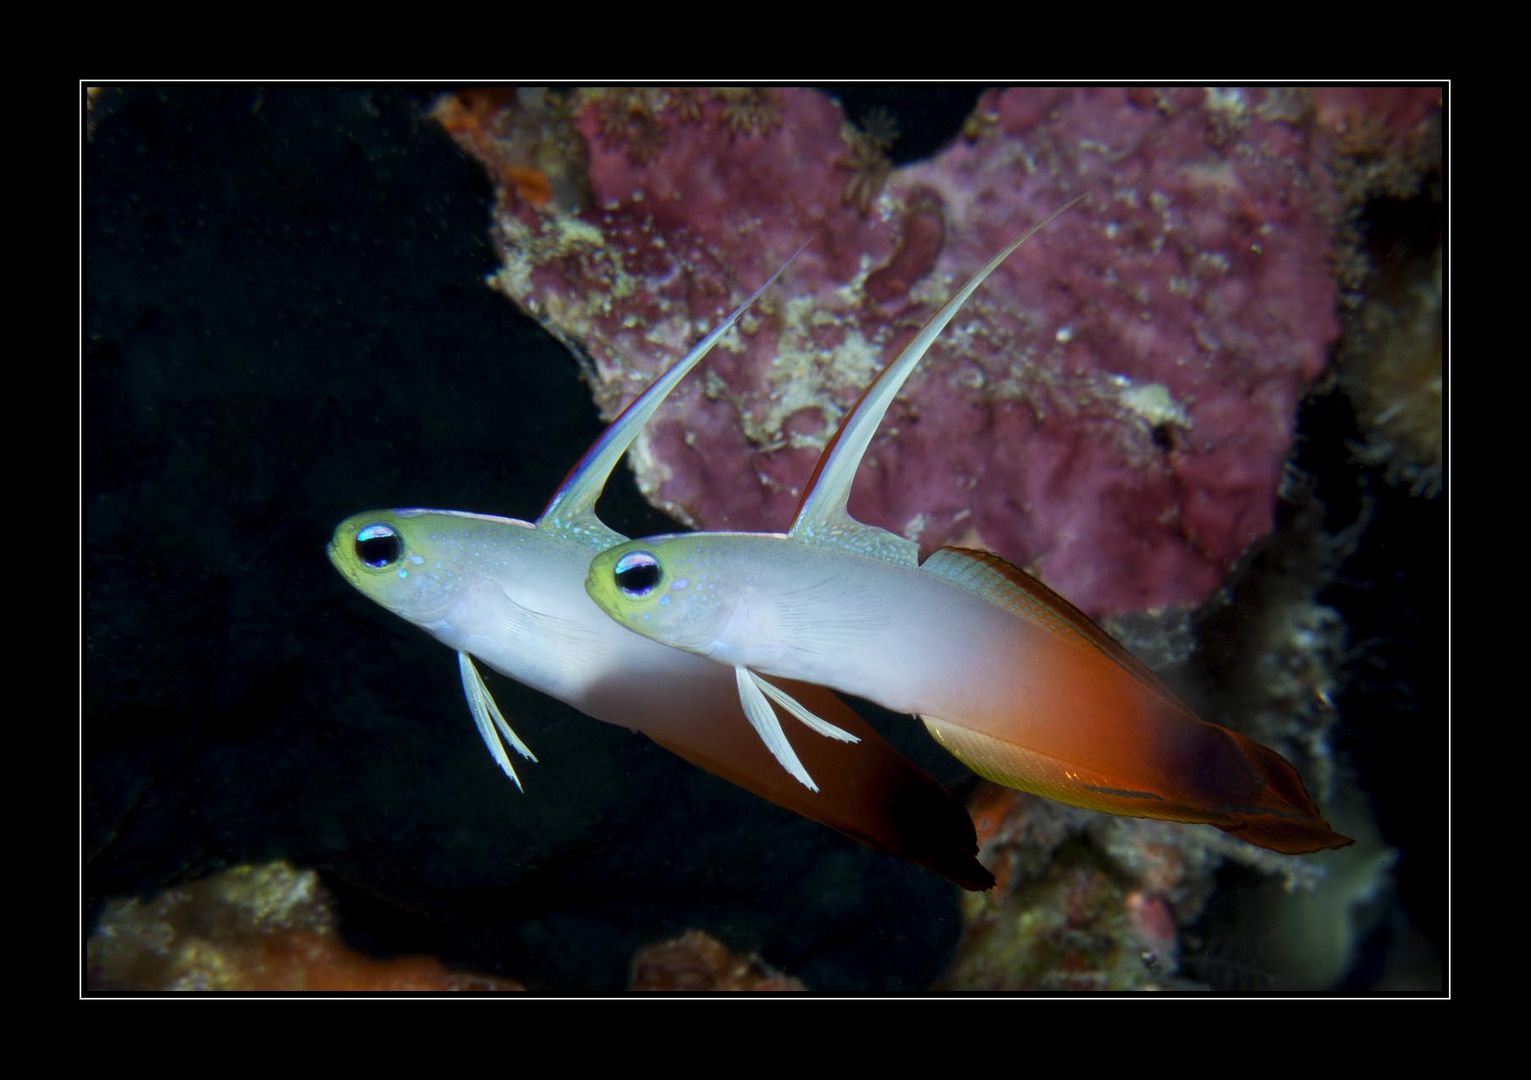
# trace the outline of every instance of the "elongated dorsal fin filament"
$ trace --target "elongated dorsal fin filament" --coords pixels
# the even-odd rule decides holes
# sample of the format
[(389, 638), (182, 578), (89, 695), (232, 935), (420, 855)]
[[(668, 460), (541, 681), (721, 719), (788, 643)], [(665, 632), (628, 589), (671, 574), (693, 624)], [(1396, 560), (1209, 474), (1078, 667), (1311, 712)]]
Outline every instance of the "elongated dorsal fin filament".
[(655, 380), (619, 415), (572, 469), (537, 521), (538, 527), (548, 527), (601, 550), (623, 540), (598, 520), (594, 508), (614, 467), (655, 412), (678, 383), (699, 363), (807, 246), (806, 242), (769, 278), (681, 358)]
[(806, 542), (829, 543), (909, 565), (917, 563), (918, 546), (909, 540), (855, 521), (846, 510), (853, 480), (877, 427), (900, 390), (921, 359), (972, 294), (1024, 242), (1086, 196), (1082, 193), (1053, 212), (1004, 248), (970, 278), (924, 326), (899, 355), (887, 365), (849, 411), (820, 458), (787, 535)]

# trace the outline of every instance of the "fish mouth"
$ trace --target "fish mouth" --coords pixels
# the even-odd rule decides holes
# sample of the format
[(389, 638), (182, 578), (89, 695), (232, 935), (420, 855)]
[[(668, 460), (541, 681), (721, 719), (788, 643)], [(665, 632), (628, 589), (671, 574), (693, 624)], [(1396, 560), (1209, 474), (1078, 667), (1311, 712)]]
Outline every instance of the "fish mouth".
[[(584, 584), (585, 589), (590, 598), (606, 611), (606, 606), (601, 602), (600, 593), (600, 583), (602, 576), (603, 564), (609, 564), (610, 560), (609, 561), (604, 553), (593, 560), (588, 569)], [(605, 572), (609, 574), (609, 569)]]
[(344, 556), (338, 532), (325, 546), (325, 553), (334, 568), (348, 581), (354, 585), (359, 586), (361, 580), (358, 567)]

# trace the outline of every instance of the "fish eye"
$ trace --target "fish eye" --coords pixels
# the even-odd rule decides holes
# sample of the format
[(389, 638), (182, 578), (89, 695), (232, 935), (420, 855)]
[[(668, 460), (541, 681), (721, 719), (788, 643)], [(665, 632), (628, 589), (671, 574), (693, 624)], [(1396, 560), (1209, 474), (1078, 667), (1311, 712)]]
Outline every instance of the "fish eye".
[(662, 579), (662, 569), (657, 559), (647, 551), (633, 551), (625, 554), (618, 559), (614, 567), (614, 578), (619, 589), (628, 597), (642, 597), (652, 591)]
[(391, 526), (381, 523), (374, 523), (364, 527), (357, 532), (354, 543), (355, 553), (362, 563), (373, 569), (383, 569), (398, 561), (403, 552), (403, 543), (398, 533)]

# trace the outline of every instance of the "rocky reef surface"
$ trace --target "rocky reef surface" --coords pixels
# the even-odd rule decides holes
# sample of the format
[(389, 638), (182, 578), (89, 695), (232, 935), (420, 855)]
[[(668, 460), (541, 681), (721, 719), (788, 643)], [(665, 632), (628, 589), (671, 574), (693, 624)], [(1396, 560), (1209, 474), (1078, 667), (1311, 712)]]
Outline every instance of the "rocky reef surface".
[(918, 540), (926, 551), (950, 542), (992, 549), (1031, 569), (1093, 615), (1200, 603), (1252, 540), (1268, 532), (1299, 397), (1322, 371), (1340, 328), (1337, 228), (1344, 217), (1336, 132), (1359, 110), (1402, 145), (1427, 140), (1436, 92), (1399, 90), (1358, 101), (1283, 89), (1020, 88), (985, 91), (955, 138), (926, 160), (893, 165), (896, 125), (885, 111), (853, 124), (833, 97), (807, 88), (644, 88), (553, 93), (529, 89), (444, 99), (436, 115), (498, 181), (496, 285), (576, 351), (604, 416), (612, 417), (708, 324), (805, 241), (810, 245), (693, 386), (682, 389), (647, 431), (633, 459), (640, 487), (658, 506), (699, 528), (784, 529), (818, 453), (865, 384), (969, 273), (1015, 236), (1078, 194), (1086, 197), (1019, 251), (968, 304), (904, 391), (869, 453), (851, 505), (862, 518)]
[[(338, 87), (113, 88), (88, 97), (86, 120), (84, 931), (100, 936), (132, 896), (140, 910), (281, 855), (334, 895), (332, 940), (379, 968), (403, 956), (553, 992), (628, 988), (644, 948), (670, 942), (643, 970), (666, 986), (771, 980), (851, 993), (969, 987), (1439, 990), (1445, 919), (1445, 686), (1442, 172), (1438, 87), (1233, 92), (991, 91), (926, 88), (461, 92)], [(737, 239), (687, 223), (646, 234), (632, 184), (690, 162), (673, 181), (708, 209), (704, 141), (715, 155), (745, 155), (726, 186), (799, 215), (814, 242), (789, 278), (645, 450), (642, 486), (708, 526), (706, 495), (735, 526), (779, 528), (826, 432), (874, 368), (987, 252), (1091, 182), (1086, 200), (1025, 246), (956, 324), (952, 351), (933, 353), (875, 444), (854, 509), (897, 530), (985, 543), (1071, 590), (1201, 710), (1287, 753), (1356, 848), (1311, 860), (1269, 860), (1207, 830), (1093, 816), (976, 784), (905, 718), (874, 714), (879, 730), (950, 786), (964, 784), (1002, 888), (974, 898), (732, 789), (647, 744), (499, 679), (493, 690), (541, 758), (522, 795), (506, 784), (473, 736), (449, 654), (354, 596), (323, 559), (334, 522), (366, 506), (424, 505), (530, 517), (601, 428), (578, 369), (606, 412), (799, 243), (739, 218)], [(645, 505), (624, 473), (604, 508), (629, 533), (665, 531), (676, 523)], [(1142, 125), (1139, 142), (1070, 141), (1088, 102)], [(569, 353), (482, 283), (514, 292), (519, 267)], [(1022, 145), (1038, 169), (1024, 198), (1002, 190), (996, 147)], [(801, 169), (769, 172), (779, 142), (818, 117)], [(428, 115), (492, 165), (493, 193)], [(1117, 367), (1139, 341), (1165, 350), (1145, 368)], [(986, 502), (986, 476), (1016, 487), (1016, 507)], [(1112, 167), (1135, 170), (1136, 206), (1110, 182)], [(519, 230), (550, 245), (509, 261)], [(679, 453), (688, 429), (710, 452), (700, 464)], [(960, 193), (991, 186), (995, 220)], [(1275, 322), (1266, 327), (1254, 286), (1270, 284)], [(1199, 147), (1176, 175), (1170, 149)], [(1179, 178), (1169, 205), (1144, 200)], [(1282, 221), (1275, 252), (1258, 224)], [(762, 365), (771, 340), (791, 363)], [(1185, 370), (1162, 357), (1195, 345)]]

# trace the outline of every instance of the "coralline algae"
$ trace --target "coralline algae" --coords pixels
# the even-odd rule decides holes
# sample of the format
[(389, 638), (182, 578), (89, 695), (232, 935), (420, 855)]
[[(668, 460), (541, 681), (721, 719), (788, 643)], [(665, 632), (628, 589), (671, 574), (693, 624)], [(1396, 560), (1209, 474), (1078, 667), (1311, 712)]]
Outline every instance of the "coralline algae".
[(147, 900), (132, 898), (110, 901), (87, 943), (86, 988), (93, 991), (159, 992), (168, 990), (293, 992), (448, 991), (506, 992), (526, 989), (519, 982), (494, 976), (448, 969), (440, 960), (424, 955), (375, 958), (350, 947), (341, 938), (335, 900), (314, 872), (280, 861), (259, 865), (239, 865), (204, 879), (176, 885)]
[(989, 548), (1029, 567), (1093, 615), (1200, 602), (1249, 543), (1267, 531), (1298, 398), (1322, 369), (1338, 329), (1331, 235), (1339, 210), (1328, 167), (1334, 135), (1306, 90), (1021, 88), (984, 93), (960, 136), (931, 160), (893, 168), (884, 154), (892, 133), (851, 127), (836, 102), (815, 90), (778, 89), (647, 89), (469, 94), (443, 101), (437, 116), (501, 183), (494, 231), (504, 262), (495, 284), (580, 354), (603, 416), (610, 417), (800, 244), (811, 241), (784, 278), (655, 419), (633, 456), (640, 486), (653, 501), (699, 528), (785, 529), (818, 453), (862, 388), (970, 272), (1016, 235), (1080, 192), (1088, 197), (1023, 246), (968, 303), (911, 380), (872, 445), (850, 505), (858, 517), (917, 539), (926, 551), (948, 542)]

